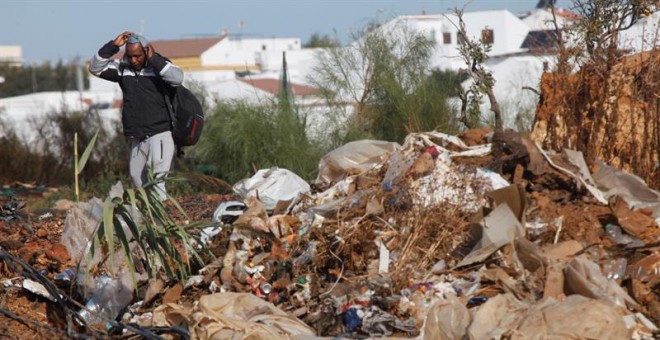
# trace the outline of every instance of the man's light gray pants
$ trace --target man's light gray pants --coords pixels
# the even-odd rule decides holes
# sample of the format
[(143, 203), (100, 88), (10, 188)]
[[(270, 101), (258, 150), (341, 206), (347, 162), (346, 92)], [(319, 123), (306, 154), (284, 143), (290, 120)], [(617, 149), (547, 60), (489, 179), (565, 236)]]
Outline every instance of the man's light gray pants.
[[(171, 131), (166, 131), (142, 140), (129, 137), (130, 148), (129, 171), (135, 187), (143, 187), (148, 181), (148, 168), (150, 166), (156, 178), (162, 178), (169, 172), (175, 149)], [(162, 201), (166, 199), (166, 192), (164, 180), (156, 186)]]

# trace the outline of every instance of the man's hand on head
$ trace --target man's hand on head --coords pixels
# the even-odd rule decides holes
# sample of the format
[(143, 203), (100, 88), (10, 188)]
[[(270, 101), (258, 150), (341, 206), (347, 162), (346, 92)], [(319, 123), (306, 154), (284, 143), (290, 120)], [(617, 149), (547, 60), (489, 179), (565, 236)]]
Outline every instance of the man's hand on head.
[(120, 34), (114, 39), (113, 44), (118, 47), (125, 45), (128, 40), (129, 36), (133, 33), (132, 32), (126, 31)]

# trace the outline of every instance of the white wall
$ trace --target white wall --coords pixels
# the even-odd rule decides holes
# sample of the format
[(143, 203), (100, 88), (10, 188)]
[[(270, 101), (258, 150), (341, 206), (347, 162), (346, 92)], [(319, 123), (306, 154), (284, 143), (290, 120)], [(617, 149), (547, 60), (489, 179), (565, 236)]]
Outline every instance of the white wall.
[(235, 78), (235, 72), (232, 70), (207, 70), (205, 71), (186, 71), (184, 75), (184, 84), (187, 84), (191, 82), (194, 82), (205, 86), (216, 82), (229, 80)]
[[(432, 67), (444, 69), (458, 69), (465, 66), (458, 53), (458, 39), (457, 35), (459, 22), (457, 16), (452, 14), (444, 15), (428, 15), (400, 16), (383, 25), (381, 29), (387, 32), (396, 32), (397, 28), (409, 29), (422, 34), (436, 41), (435, 51), (431, 59)], [(494, 42), (489, 56), (495, 56), (522, 52), (520, 47), (529, 31), (529, 27), (520, 19), (507, 10), (464, 12), (463, 17), (468, 37), (474, 40), (480, 40), (483, 29), (488, 28), (494, 31)], [(450, 42), (445, 45), (443, 33), (449, 33)]]
[(660, 12), (656, 12), (651, 15), (641, 20), (627, 30), (620, 33), (618, 44), (621, 49), (630, 49), (633, 53), (650, 50), (659, 45), (660, 45), (660, 33), (659, 29), (660, 25)]
[(507, 10), (495, 10), (491, 11), (465, 12), (464, 19), (468, 35), (476, 39), (480, 39), (482, 30), (487, 27), (494, 30), (494, 43), (490, 54), (493, 56), (503, 54), (518, 52), (523, 42), (529, 31), (529, 27), (523, 23), (520, 19)]
[(236, 40), (224, 39), (203, 53), (201, 57), (203, 66), (212, 65), (243, 65), (252, 66), (258, 64), (258, 56), (263, 51), (291, 51), (301, 49), (300, 38), (250, 38), (248, 39), (240, 39)]
[[(292, 82), (304, 84), (308, 82), (306, 77), (312, 73), (314, 68), (318, 63), (320, 59), (319, 59), (324, 49), (318, 48), (314, 48), (310, 49), (305, 49), (286, 51), (286, 57), (289, 76)], [(265, 72), (274, 72), (279, 73), (282, 69), (282, 51), (263, 51), (259, 53), (258, 59), (261, 61), (261, 69)]]
[(216, 82), (205, 87), (210, 97), (209, 99), (216, 100), (214, 99), (225, 100), (242, 100), (253, 103), (262, 103), (265, 101), (274, 100), (274, 97), (269, 93), (256, 88), (237, 79), (225, 80), (227, 81)]
[[(538, 9), (529, 13), (529, 15), (525, 16), (522, 20), (530, 29), (531, 31), (544, 30), (554, 30), (555, 28), (552, 11), (548, 9)], [(572, 23), (572, 21), (568, 20), (565, 16), (555, 15), (558, 27), (562, 28), (567, 25)]]
[[(31, 133), (31, 129), (19, 127), (28, 127), (31, 122), (46, 119), (48, 114), (65, 109), (72, 111), (88, 110), (89, 105), (81, 101), (81, 94), (77, 91), (67, 91), (65, 92), (42, 92), (0, 99), (0, 118), (3, 122), (7, 123), (9, 128), (15, 128), (19, 135), (29, 141), (34, 137), (34, 133)], [(97, 92), (83, 91), (82, 98), (97, 104), (111, 104), (116, 97), (114, 92)], [(101, 115), (107, 125), (113, 119), (119, 119), (119, 116), (111, 116), (108, 112), (119, 112), (116, 110), (112, 110)]]

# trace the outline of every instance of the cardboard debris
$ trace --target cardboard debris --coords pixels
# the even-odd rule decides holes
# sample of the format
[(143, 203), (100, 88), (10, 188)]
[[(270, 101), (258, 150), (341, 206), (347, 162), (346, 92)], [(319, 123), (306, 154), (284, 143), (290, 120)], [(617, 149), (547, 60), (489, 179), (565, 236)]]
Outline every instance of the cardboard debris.
[(484, 218), (484, 224), (476, 227), (480, 229), (476, 232), (482, 235), (479, 242), (473, 249), (456, 267), (460, 267), (483, 261), (500, 248), (505, 245), (511, 243), (518, 237), (524, 236), (524, 228), (518, 220), (507, 204), (500, 204), (497, 208)]
[(660, 225), (660, 192), (649, 188), (644, 181), (639, 177), (611, 167), (600, 161), (597, 161), (597, 169), (593, 176), (595, 181), (599, 187), (603, 188), (609, 197), (620, 197), (627, 203), (631, 210), (646, 209), (650, 210), (658, 225)]
[[(545, 151), (541, 147), (538, 143), (537, 148), (546, 159), (554, 168), (559, 170), (568, 175), (576, 180), (588, 190), (599, 203), (603, 204), (607, 204), (608, 202), (606, 194), (599, 190), (594, 184), (590, 184), (591, 179), (590, 176), (586, 176), (590, 173), (586, 172), (580, 167), (578, 172), (573, 172), (555, 163)], [(585, 163), (580, 152), (567, 153), (572, 163), (581, 165)]]
[(577, 253), (581, 251), (584, 247), (579, 241), (573, 240), (569, 240), (555, 244), (550, 244), (544, 247), (544, 253), (545, 257), (549, 260), (560, 261), (564, 261), (572, 259)]
[(654, 218), (640, 210), (634, 211), (631, 210), (623, 199), (619, 198), (616, 202), (613, 207), (611, 207), (619, 225), (629, 234), (644, 241), (649, 244), (660, 241), (660, 230), (658, 229), (658, 225)]
[(493, 206), (496, 207), (502, 204), (506, 204), (511, 210), (514, 215), (521, 224), (525, 224), (525, 214), (527, 207), (527, 200), (523, 185), (515, 184), (486, 193), (485, 196), (492, 200)]

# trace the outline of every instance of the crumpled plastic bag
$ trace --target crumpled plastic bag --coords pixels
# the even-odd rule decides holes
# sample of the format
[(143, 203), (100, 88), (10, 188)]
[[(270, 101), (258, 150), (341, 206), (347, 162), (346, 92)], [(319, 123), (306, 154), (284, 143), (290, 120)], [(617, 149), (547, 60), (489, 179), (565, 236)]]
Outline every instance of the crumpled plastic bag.
[(260, 201), (264, 204), (267, 210), (272, 211), (280, 201), (285, 202), (290, 201), (289, 205), (293, 204), (304, 194), (311, 190), (309, 184), (297, 175), (289, 170), (276, 167), (268, 169), (262, 169), (250, 178), (241, 180), (233, 186), (233, 190), (244, 199), (251, 197), (258, 197)]
[[(102, 219), (103, 215), (103, 201), (98, 198), (93, 198), (86, 202), (81, 202), (74, 204), (73, 209), (67, 214), (64, 225), (64, 229), (61, 239), (61, 243), (65, 246), (73, 261), (77, 263), (81, 260), (82, 256), (87, 254), (91, 245), (92, 234)], [(93, 263), (100, 261), (100, 254), (97, 254)]]
[(319, 162), (319, 173), (315, 181), (315, 185), (325, 188), (344, 178), (346, 172), (350, 169), (355, 169), (361, 171), (365, 171), (370, 169), (381, 163), (391, 155), (395, 151), (401, 147), (398, 143), (375, 140), (361, 140), (348, 143), (324, 155)]
[(519, 322), (527, 312), (530, 306), (529, 304), (517, 300), (512, 293), (498, 295), (490, 299), (482, 305), (479, 308), (475, 314), (472, 322), (467, 330), (468, 335), (470, 339), (500, 339), (509, 331), (516, 328)]
[(471, 316), (466, 306), (455, 297), (449, 295), (447, 299), (435, 302), (428, 312), (424, 325), (422, 329), (423, 333), (422, 339), (435, 340), (460, 340), (465, 338), (468, 327), (471, 321)]
[(590, 299), (579, 295), (572, 295), (560, 302), (550, 300), (539, 308), (533, 308), (522, 321), (510, 338), (515, 339), (608, 339), (629, 339), (630, 335), (622, 317), (612, 305), (603, 301)]
[(310, 338), (315, 336), (314, 330), (296, 318), (289, 315), (275, 306), (251, 294), (243, 293), (218, 293), (202, 296), (196, 305), (191, 309), (175, 304), (161, 305), (153, 311), (153, 325), (159, 327), (188, 326), (193, 339), (261, 339), (265, 340), (282, 339), (295, 339)]
[(583, 257), (575, 257), (567, 266), (564, 270), (567, 290), (571, 293), (578, 294), (591, 298), (607, 301), (621, 307), (625, 308), (627, 304), (635, 308), (637, 304), (615, 281), (609, 280), (603, 275), (599, 266), (595, 263)]
[(417, 333), (416, 322), (414, 318), (410, 318), (404, 321), (387, 312), (386, 312), (375, 306), (371, 306), (369, 309), (365, 310), (365, 314), (362, 320), (362, 331), (373, 337), (380, 337), (392, 335), (394, 331), (404, 332), (408, 334), (413, 334)]
[(499, 339), (503, 338), (512, 339), (628, 339), (630, 331), (626, 327), (623, 317), (611, 303), (604, 301), (592, 299), (579, 295), (571, 295), (562, 301), (558, 301), (551, 298), (533, 305), (518, 300), (510, 293), (495, 296), (479, 307), (468, 329), (469, 339)]

